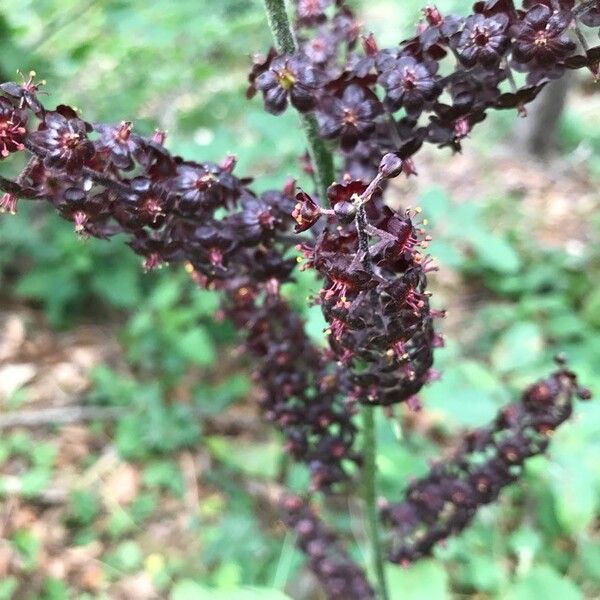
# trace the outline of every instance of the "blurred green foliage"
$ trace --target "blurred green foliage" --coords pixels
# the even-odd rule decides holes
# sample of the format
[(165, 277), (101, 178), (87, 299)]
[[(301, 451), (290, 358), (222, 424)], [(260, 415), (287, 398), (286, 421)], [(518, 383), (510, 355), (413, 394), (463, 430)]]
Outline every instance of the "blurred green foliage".
[[(301, 557), (268, 518), (257, 514), (243, 484), (244, 477), (269, 478), (281, 473), (280, 439), (240, 440), (203, 431), (202, 420), (246, 399), (253, 388), (242, 364), (225, 360), (238, 336), (229, 323), (214, 323), (219, 301), (214, 292), (196, 290), (184, 273), (169, 269), (144, 274), (139, 261), (117, 238), (109, 243), (77, 239), (70, 226), (40, 206), (22, 203), (16, 218), (0, 217), (0, 288), (3, 297), (29, 302), (43, 309), (50, 323), (58, 330), (91, 320), (120, 323), (127, 372), (97, 367), (89, 403), (127, 410), (110, 433), (121, 456), (141, 466), (141, 490), (131, 506), (107, 511), (95, 489), (82, 488), (71, 493), (66, 524), (78, 545), (102, 536), (112, 548), (102, 557), (109, 582), (144, 569), (161, 593), (173, 600), (216, 598), (280, 600), (300, 588)], [(115, 121), (130, 117), (142, 133), (157, 127), (169, 129), (169, 147), (191, 158), (220, 160), (229, 151), (239, 156), (239, 173), (255, 175), (257, 190), (278, 185), (299, 170), (295, 159), (304, 147), (292, 112), (276, 119), (262, 112), (260, 101), (244, 99), (245, 73), (252, 53), (268, 47), (269, 37), (259, 3), (248, 0), (160, 1), (127, 0), (14, 0), (0, 7), (0, 74), (12, 78), (16, 69), (36, 69), (48, 82), (49, 103), (69, 103), (81, 108), (87, 119)], [(572, 251), (538, 242), (517, 198), (490, 196), (457, 203), (440, 187), (428, 189), (419, 201), (435, 235), (431, 248), (441, 267), (455, 274), (459, 285), (447, 295), (458, 297), (460, 344), (451, 338), (436, 360), (444, 376), (424, 393), (424, 402), (435, 421), (436, 437), (401, 432), (394, 421), (380, 419), (378, 463), (382, 495), (399, 498), (406, 480), (426, 472), (428, 461), (441, 453), (437, 439), (459, 435), (462, 427), (482, 425), (526, 384), (547, 372), (554, 353), (564, 350), (585, 384), (600, 396), (600, 249), (592, 243)], [(530, 462), (523, 482), (504, 493), (498, 505), (485, 508), (465, 534), (410, 569), (387, 568), (394, 599), (429, 600), (464, 597), (534, 600), (559, 597), (569, 600), (600, 596), (600, 543), (596, 526), (600, 502), (600, 404), (594, 402), (578, 407), (578, 416), (557, 433), (549, 455)], [(202, 477), (211, 492), (201, 497), (196, 519), (188, 524), (200, 542), (185, 552), (148, 553), (139, 535), (168, 499), (184, 497), (184, 474), (173, 453), (200, 444), (212, 460), (212, 469)], [(52, 442), (40, 444), (27, 433), (15, 432), (0, 439), (0, 460), (19, 459), (26, 466), (20, 482), (26, 498), (41, 494), (52, 478), (57, 449)], [(385, 43), (394, 44), (416, 22), (420, 0), (402, 3), (380, 0), (360, 5), (364, 18)], [(562, 141), (568, 152), (587, 152), (590, 171), (600, 174), (600, 127), (579, 110), (568, 110), (562, 122)], [(324, 325), (319, 308), (309, 308), (304, 300), (317, 288), (313, 274), (305, 273), (283, 291), (307, 320), (310, 335), (322, 343)], [(14, 532), (9, 541), (26, 570), (35, 571), (40, 550), (37, 537), (27, 528)], [(505, 112), (482, 126), (471, 143), (485, 155), (492, 140), (501, 140), (515, 117)], [(337, 507), (328, 515), (351, 541), (360, 541), (360, 515)], [(39, 598), (57, 600), (75, 597), (64, 582), (48, 577)], [(12, 599), (20, 583), (12, 576), (0, 581), (0, 599)], [(288, 484), (300, 490), (306, 485), (306, 472), (298, 466), (289, 469)], [(439, 2), (440, 9), (463, 8), (463, 2)], [(600, 220), (590, 227), (598, 240)], [(354, 558), (365, 560), (359, 544)]]

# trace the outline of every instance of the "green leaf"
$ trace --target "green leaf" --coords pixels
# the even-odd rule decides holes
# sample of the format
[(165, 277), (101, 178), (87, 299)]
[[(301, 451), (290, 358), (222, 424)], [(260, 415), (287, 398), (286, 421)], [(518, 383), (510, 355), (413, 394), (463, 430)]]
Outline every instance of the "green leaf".
[(592, 325), (600, 328), (600, 286), (595, 288), (587, 298), (583, 308), (583, 315), (587, 322)]
[(96, 518), (99, 514), (101, 509), (101, 504), (97, 495), (94, 491), (86, 490), (74, 490), (70, 496), (70, 509), (67, 517), (67, 521), (72, 524), (79, 525), (90, 525)]
[(275, 440), (264, 443), (237, 441), (233, 442), (223, 436), (211, 436), (205, 443), (212, 454), (229, 465), (249, 475), (260, 476), (267, 478), (273, 478), (277, 473), (281, 452), (281, 445)]
[(32, 570), (37, 567), (38, 556), (41, 544), (39, 537), (29, 530), (23, 529), (13, 533), (12, 542), (20, 554), (23, 562), (23, 567), (27, 570)]
[(600, 541), (584, 540), (579, 545), (578, 552), (583, 569), (587, 577), (600, 584)]
[(176, 583), (171, 590), (170, 600), (213, 600), (215, 591), (190, 579), (183, 579)]
[(433, 560), (422, 560), (406, 568), (391, 566), (386, 567), (386, 575), (391, 596), (391, 600), (446, 600), (450, 598), (448, 583), (448, 576), (443, 566)]
[(180, 354), (185, 358), (199, 365), (206, 366), (213, 364), (216, 359), (216, 355), (212, 339), (204, 328), (197, 327), (188, 331), (181, 336), (177, 343), (177, 348)]
[(279, 600), (292, 600), (286, 595), (280, 591), (268, 588), (254, 587), (248, 587), (223, 590), (217, 590), (198, 583), (190, 579), (182, 579), (173, 586), (169, 600)]
[(312, 306), (306, 310), (306, 330), (313, 342), (321, 346), (325, 346), (327, 342), (324, 332), (328, 325), (324, 317), (320, 306)]
[(69, 596), (69, 591), (65, 582), (59, 580), (54, 578), (48, 578), (44, 584), (44, 591), (43, 600), (68, 600)]
[(473, 553), (465, 560), (464, 567), (464, 573), (463, 577), (465, 582), (470, 588), (479, 592), (494, 592), (498, 590), (502, 584), (506, 575), (504, 569), (495, 561), (493, 556)]
[(519, 256), (506, 239), (500, 236), (483, 231), (480, 231), (476, 234), (471, 236), (469, 240), (474, 250), (481, 265), (500, 273), (509, 274), (515, 273), (520, 269), (521, 263)]
[(549, 599), (572, 600), (583, 600), (583, 594), (572, 581), (562, 576), (548, 565), (540, 565), (535, 567), (530, 571), (521, 579), (515, 583), (503, 597), (503, 600), (532, 600)]
[(499, 371), (506, 372), (520, 369), (525, 366), (528, 366), (534, 363), (540, 358), (543, 347), (543, 337), (539, 326), (532, 322), (521, 322), (515, 324), (511, 327), (502, 335), (492, 351), (491, 358), (494, 367)]
[(559, 464), (552, 465), (550, 472), (555, 505), (556, 516), (564, 531), (573, 534), (584, 532), (597, 515), (598, 496), (597, 491), (597, 483), (592, 476), (592, 468), (581, 468), (586, 466), (585, 456), (578, 457), (574, 456), (567, 459), (563, 456)]
[(444, 189), (440, 187), (432, 187), (424, 192), (421, 196), (419, 202), (423, 209), (423, 216), (429, 220), (432, 226), (437, 226), (441, 224), (441, 219), (447, 217), (450, 206), (450, 200)]
[(141, 295), (141, 291), (139, 283), (139, 275), (134, 270), (126, 268), (122, 265), (118, 265), (111, 269), (103, 268), (96, 273), (91, 282), (93, 290), (99, 295), (115, 306), (121, 308), (132, 308), (140, 301)]
[(16, 578), (12, 576), (0, 580), (0, 600), (12, 600), (17, 589), (19, 584)]
[(153, 462), (145, 467), (142, 478), (144, 484), (151, 488), (156, 487), (169, 490), (177, 496), (182, 497), (185, 491), (185, 487), (182, 475), (179, 466), (172, 462), (167, 460)]
[(118, 571), (133, 572), (141, 567), (143, 559), (143, 553), (139, 545), (131, 539), (123, 542), (111, 553), (106, 558), (106, 563)]
[(35, 467), (25, 472), (21, 477), (21, 484), (22, 494), (26, 497), (32, 497), (36, 496), (48, 486), (51, 476), (51, 471), (45, 467)]

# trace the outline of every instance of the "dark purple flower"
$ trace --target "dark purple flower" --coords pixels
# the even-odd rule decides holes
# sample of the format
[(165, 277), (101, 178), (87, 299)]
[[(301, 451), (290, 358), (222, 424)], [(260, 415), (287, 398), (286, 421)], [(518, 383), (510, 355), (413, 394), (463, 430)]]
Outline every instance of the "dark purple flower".
[(302, 45), (302, 51), (311, 62), (315, 64), (322, 65), (326, 63), (330, 60), (335, 57), (337, 50), (337, 39), (330, 33), (324, 29), (318, 35), (314, 35)]
[(313, 25), (321, 22), (325, 20), (326, 16), (324, 10), (331, 4), (331, 0), (298, 0), (296, 3), (296, 11), (299, 21), (304, 25)]
[(329, 96), (323, 98), (319, 105), (320, 110), (318, 114), (319, 118), (321, 135), (327, 139), (340, 138), (341, 148), (346, 151), (352, 150), (360, 140), (367, 139), (375, 128), (374, 119), (382, 113), (382, 107), (378, 99), (370, 90), (366, 90), (359, 85), (353, 84), (345, 89), (341, 97)]
[(576, 46), (569, 38), (567, 30), (572, 20), (572, 14), (566, 11), (552, 11), (546, 4), (537, 4), (527, 12), (523, 20), (512, 28), (512, 33), (516, 38), (513, 45), (513, 58), (520, 63), (527, 63), (533, 60), (543, 65), (550, 65), (565, 58), (575, 50)]
[(176, 174), (168, 188), (169, 192), (177, 197), (176, 207), (179, 212), (184, 215), (198, 214), (225, 205), (236, 198), (235, 179), (231, 174), (224, 171), (214, 164), (206, 163), (184, 162), (177, 165)]
[(263, 92), (266, 110), (274, 114), (281, 114), (287, 106), (289, 100), (295, 108), (301, 112), (307, 112), (314, 107), (316, 100), (316, 91), (320, 84), (320, 75), (310, 62), (301, 54), (279, 56), (272, 61), (269, 69), (259, 75), (256, 79), (256, 88)]
[(19, 72), (23, 80), (21, 84), (13, 82), (8, 82), (0, 84), (0, 90), (10, 97), (19, 101), (19, 108), (29, 107), (36, 115), (41, 115), (44, 110), (41, 104), (37, 98), (37, 94), (40, 87), (44, 85), (46, 81), (34, 82), (36, 75), (35, 71), (30, 71), (28, 80)]
[(246, 91), (246, 96), (249, 100), (254, 97), (257, 91), (256, 86), (256, 81), (257, 77), (266, 71), (269, 67), (272, 61), (277, 55), (276, 50), (271, 47), (267, 55), (257, 54), (253, 57), (252, 66), (248, 76), (249, 85)]
[(140, 152), (142, 146), (141, 139), (132, 133), (132, 124), (128, 121), (124, 121), (117, 125), (110, 125), (98, 124), (93, 127), (100, 134), (100, 138), (97, 144), (98, 150), (107, 152), (110, 156), (111, 161), (115, 167), (124, 170), (130, 170), (134, 165), (133, 157)]
[(595, 4), (592, 4), (585, 7), (579, 16), (579, 20), (585, 25), (589, 27), (600, 27), (600, 0), (597, 0)]
[(64, 192), (62, 198), (57, 199), (57, 207), (62, 217), (67, 220), (73, 222), (76, 232), (80, 234), (87, 233), (88, 229), (99, 219), (104, 221), (109, 215), (109, 202), (105, 193), (101, 193), (97, 195), (90, 195), (85, 191), (78, 187), (69, 187)]
[(16, 214), (17, 202), (17, 197), (13, 194), (7, 192), (3, 194), (0, 198), (0, 213), (4, 213), (6, 212), (13, 215)]
[(241, 245), (255, 245), (278, 226), (278, 219), (271, 206), (262, 199), (247, 195), (244, 199), (242, 205), (242, 210), (228, 216), (225, 221), (226, 225), (232, 229)]
[(11, 153), (23, 150), (26, 131), (26, 114), (21, 110), (17, 109), (4, 99), (0, 97), (0, 160), (4, 159)]
[(322, 214), (320, 208), (309, 195), (301, 191), (296, 196), (297, 203), (294, 208), (292, 215), (296, 222), (295, 231), (298, 233), (308, 230), (318, 221)]
[(45, 112), (44, 120), (39, 130), (31, 135), (31, 139), (34, 145), (44, 152), (44, 165), (50, 168), (64, 169), (68, 172), (74, 172), (78, 170), (95, 155), (94, 144), (88, 139), (87, 134), (91, 129), (90, 125), (77, 117), (75, 111), (69, 107), (61, 105), (54, 111)]
[(379, 76), (378, 81), (386, 91), (385, 102), (393, 111), (403, 107), (410, 113), (418, 113), (422, 111), (426, 103), (434, 99), (439, 92), (436, 80), (426, 65), (408, 56), (402, 56), (391, 65), (389, 69), (385, 71)]
[(509, 20), (506, 14), (500, 13), (492, 17), (487, 18), (480, 14), (473, 15), (466, 20), (464, 30), (454, 38), (455, 48), (462, 63), (467, 67), (471, 67), (478, 63), (488, 68), (498, 65), (508, 45), (508, 37), (506, 32)]

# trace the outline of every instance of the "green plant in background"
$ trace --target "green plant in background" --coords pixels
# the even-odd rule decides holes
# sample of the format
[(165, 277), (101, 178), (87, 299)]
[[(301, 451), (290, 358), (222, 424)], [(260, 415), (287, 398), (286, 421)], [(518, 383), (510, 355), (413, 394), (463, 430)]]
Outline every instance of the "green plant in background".
[[(456, 432), (456, 425), (475, 425), (489, 419), (512, 391), (539, 374), (555, 347), (571, 350), (572, 364), (583, 376), (592, 374), (598, 351), (594, 333), (595, 321), (594, 256), (573, 258), (564, 253), (532, 247), (526, 229), (512, 228), (508, 235), (491, 232), (490, 218), (480, 204), (452, 205), (435, 189), (422, 201), (433, 223), (441, 229), (432, 250), (440, 260), (460, 273), (466, 283), (487, 296), (475, 309), (478, 323), (489, 323), (479, 338), (466, 343), (461, 351), (451, 344), (439, 357), (445, 378), (425, 392), (428, 407), (446, 410), (456, 419), (438, 427), (446, 437)], [(86, 242), (85, 254), (67, 229), (62, 254), (51, 257), (45, 252), (36, 253), (34, 236), (28, 248), (25, 236), (14, 236), (5, 243), (10, 252), (29, 253), (40, 272), (36, 280), (35, 271), (21, 280), (19, 294), (44, 302), (55, 324), (66, 324), (89, 304), (89, 296), (78, 296), (92, 288), (94, 300), (114, 309), (140, 307), (124, 330), (123, 338), (131, 365), (140, 379), (115, 380), (113, 373), (98, 371), (96, 400), (134, 409), (117, 427), (117, 446), (123, 455), (141, 461), (195, 445), (200, 437), (193, 405), (205, 406), (205, 392), (212, 397), (216, 389), (197, 390), (180, 405), (176, 386), (190, 370), (200, 370), (204, 379), (217, 354), (216, 346), (234, 340), (233, 332), (210, 324), (217, 305), (213, 291), (192, 295), (187, 278), (161, 274), (141, 278), (137, 263), (120, 250), (105, 252), (106, 274), (93, 266), (102, 260), (102, 246)], [(517, 490), (506, 500), (506, 522), (491, 526), (484, 513), (474, 530), (459, 541), (454, 539), (438, 556), (447, 562), (454, 590), (530, 597), (534, 589), (559, 589), (565, 594), (580, 598), (581, 592), (560, 574), (568, 570), (574, 580), (593, 582), (594, 542), (586, 532), (597, 510), (597, 480), (586, 476), (572, 481), (577, 494), (565, 494), (560, 482), (573, 473), (577, 452), (592, 456), (596, 407), (584, 407), (586, 433), (582, 436), (580, 423), (572, 428), (576, 440), (559, 439), (555, 476), (547, 476), (543, 461), (531, 465), (525, 482), (532, 481), (522, 498)], [(242, 506), (222, 508), (226, 518), (216, 523), (214, 530), (230, 532), (216, 537), (209, 569), (202, 575), (203, 583), (183, 579), (172, 587), (173, 597), (202, 597), (208, 583), (223, 588), (223, 594), (242, 594), (238, 583), (272, 583), (270, 564), (276, 562), (276, 552), (249, 516), (250, 502)], [(425, 457), (437, 454), (437, 442), (404, 433), (406, 444), (398, 445), (398, 436), (388, 422), (376, 420), (379, 443), (377, 459), (384, 494), (398, 496), (403, 478), (426, 470)], [(261, 465), (273, 462), (280, 452), (278, 443), (258, 447), (256, 461), (248, 458), (249, 444), (235, 461), (234, 448), (223, 448), (221, 439), (213, 436), (204, 441), (214, 456), (226, 466), (218, 485), (232, 494), (246, 495), (243, 489), (226, 489), (232, 473), (269, 476), (277, 473)], [(445, 567), (428, 560), (405, 572), (389, 570), (390, 588), (402, 590), (402, 597), (446, 597), (449, 582)], [(235, 574), (250, 549), (240, 547), (232, 557), (222, 555), (224, 540), (236, 539), (241, 531), (260, 542), (264, 569)], [(150, 468), (145, 482), (178, 495), (177, 467), (160, 462)], [(108, 561), (116, 570), (138, 569), (141, 562), (138, 549), (125, 541)], [(300, 309), (302, 299), (316, 287), (305, 275), (299, 283), (288, 284), (287, 294)], [(565, 535), (577, 536), (577, 551), (558, 551), (551, 546)], [(302, 309), (316, 338), (323, 326), (319, 311)], [(279, 124), (256, 113), (264, 133), (280, 139)], [(515, 556), (517, 578), (506, 568), (497, 571), (498, 556)], [(7, 251), (8, 278), (21, 277)], [(560, 464), (563, 450), (571, 444), (573, 457)], [(52, 298), (52, 283), (63, 282), (60, 296)], [(530, 504), (543, 508), (531, 524)], [(159, 372), (160, 383), (147, 385), (143, 381)], [(115, 3), (117, 13), (126, 18), (129, 10)], [(473, 559), (484, 549), (492, 550), (478, 562)], [(247, 389), (243, 382), (234, 398), (241, 398)], [(300, 472), (296, 480), (299, 489), (306, 483)], [(292, 156), (303, 147), (301, 143), (287, 154)], [(203, 127), (196, 137), (211, 136)], [(349, 523), (339, 523), (342, 530), (350, 531)], [(142, 20), (139, 31), (145, 31), (147, 23)], [(260, 24), (251, 14), (248, 22)], [(232, 514), (230, 531), (225, 525)], [(491, 376), (489, 362), (495, 369)]]

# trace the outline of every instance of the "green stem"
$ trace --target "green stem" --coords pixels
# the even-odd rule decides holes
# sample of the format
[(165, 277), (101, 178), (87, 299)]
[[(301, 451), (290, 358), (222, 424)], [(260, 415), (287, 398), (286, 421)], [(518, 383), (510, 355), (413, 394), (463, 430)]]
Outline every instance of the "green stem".
[(378, 514), (376, 502), (376, 441), (374, 415), (373, 407), (365, 405), (361, 407), (363, 442), (363, 458), (362, 481), (371, 551), (372, 566), (378, 583), (379, 597), (383, 600), (390, 600), (385, 576), (383, 555), (379, 533)]
[[(325, 203), (327, 187), (333, 182), (335, 177), (332, 156), (318, 133), (318, 122), (313, 114), (300, 114), (300, 118), (307, 142), (309, 155), (314, 169), (318, 192), (322, 203)], [(297, 51), (298, 47), (292, 30), (286, 9), (284, 0), (264, 0), (269, 25), (274, 39), (276, 50), (281, 54), (291, 54)]]
[[(363, 452), (364, 456), (363, 479), (364, 498), (366, 507), (373, 568), (378, 582), (380, 600), (389, 600), (385, 578), (383, 557), (379, 533), (376, 499), (376, 466), (375, 462), (376, 448), (374, 417), (372, 406), (362, 407), (364, 444)], [(322, 202), (325, 201), (327, 188), (334, 180), (333, 157), (318, 134), (318, 124), (313, 114), (301, 114), (300, 116), (307, 142), (309, 154), (313, 165), (318, 189)], [(268, 20), (277, 51), (281, 54), (293, 54), (298, 48), (285, 6), (285, 0), (264, 0)]]

